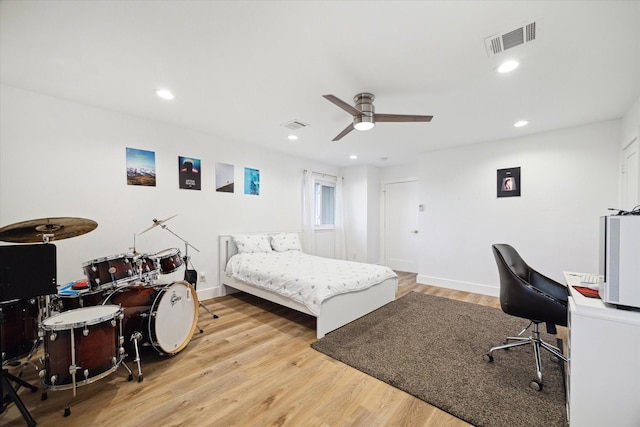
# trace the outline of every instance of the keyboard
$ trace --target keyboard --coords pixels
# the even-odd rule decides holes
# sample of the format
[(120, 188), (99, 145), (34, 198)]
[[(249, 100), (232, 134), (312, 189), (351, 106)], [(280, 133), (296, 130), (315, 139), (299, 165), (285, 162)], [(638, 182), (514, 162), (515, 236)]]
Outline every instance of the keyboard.
[(580, 285), (586, 287), (593, 289), (598, 289), (601, 281), (601, 276), (594, 274), (583, 274), (580, 279)]
[(591, 284), (600, 282), (600, 276), (595, 274), (583, 274), (581, 277), (580, 282), (583, 283), (591, 283)]

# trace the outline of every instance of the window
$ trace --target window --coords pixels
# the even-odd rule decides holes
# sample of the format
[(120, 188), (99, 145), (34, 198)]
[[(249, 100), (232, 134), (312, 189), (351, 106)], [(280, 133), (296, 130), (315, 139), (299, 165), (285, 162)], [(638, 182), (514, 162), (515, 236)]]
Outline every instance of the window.
[(335, 229), (335, 182), (316, 178), (314, 181), (314, 193), (315, 197), (314, 204), (314, 225), (316, 229)]

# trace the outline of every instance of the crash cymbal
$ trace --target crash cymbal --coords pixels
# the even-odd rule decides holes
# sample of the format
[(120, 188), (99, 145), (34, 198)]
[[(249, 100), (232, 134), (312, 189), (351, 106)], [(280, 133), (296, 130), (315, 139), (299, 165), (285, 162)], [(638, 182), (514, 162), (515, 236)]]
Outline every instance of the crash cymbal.
[(89, 232), (93, 230), (98, 226), (97, 222), (89, 219), (70, 217), (57, 217), (55, 218), (47, 218), (24, 221), (0, 228), (0, 240), (8, 242), (19, 243), (34, 243), (46, 241), (59, 240), (75, 237)]
[(168, 221), (176, 216), (177, 216), (177, 214), (163, 220), (158, 220), (154, 218), (152, 221), (153, 221), (153, 225), (150, 227), (139, 233), (139, 235), (140, 235), (158, 226), (159, 226)]

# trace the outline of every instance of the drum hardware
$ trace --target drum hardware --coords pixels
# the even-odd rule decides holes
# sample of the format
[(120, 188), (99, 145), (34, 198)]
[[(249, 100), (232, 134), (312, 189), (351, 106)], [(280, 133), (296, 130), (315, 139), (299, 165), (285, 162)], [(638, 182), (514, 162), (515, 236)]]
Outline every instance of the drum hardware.
[[(159, 226), (163, 229), (168, 231), (183, 242), (185, 245), (185, 250), (184, 263), (186, 267), (183, 279), (189, 282), (195, 289), (197, 284), (197, 272), (191, 263), (192, 270), (189, 270), (189, 264), (190, 258), (188, 254), (189, 246), (198, 252), (201, 252), (197, 248), (168, 228), (165, 223), (176, 216), (177, 214), (163, 220), (158, 220), (154, 218), (152, 221), (153, 225), (140, 233), (142, 234), (158, 226)], [(199, 307), (203, 308), (215, 319), (219, 317), (212, 312), (209, 308), (200, 302), (198, 302)], [(200, 333), (203, 333), (203, 329), (196, 325)]]
[(136, 356), (136, 357), (133, 362), (136, 362), (138, 369), (138, 382), (142, 382), (143, 380), (143, 376), (141, 368), (141, 361), (139, 351), (138, 342), (142, 340), (142, 335), (140, 332), (136, 331), (135, 332), (131, 334), (131, 336), (130, 341), (133, 342), (135, 350)]

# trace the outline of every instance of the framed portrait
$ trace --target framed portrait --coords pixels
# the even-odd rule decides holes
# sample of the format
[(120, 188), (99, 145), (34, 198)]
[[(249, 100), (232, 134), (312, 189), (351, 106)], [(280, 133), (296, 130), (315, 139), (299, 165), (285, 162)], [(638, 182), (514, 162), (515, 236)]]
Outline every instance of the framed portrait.
[(521, 167), (513, 167), (515, 168), (497, 169), (497, 197), (512, 197), (521, 196)]

